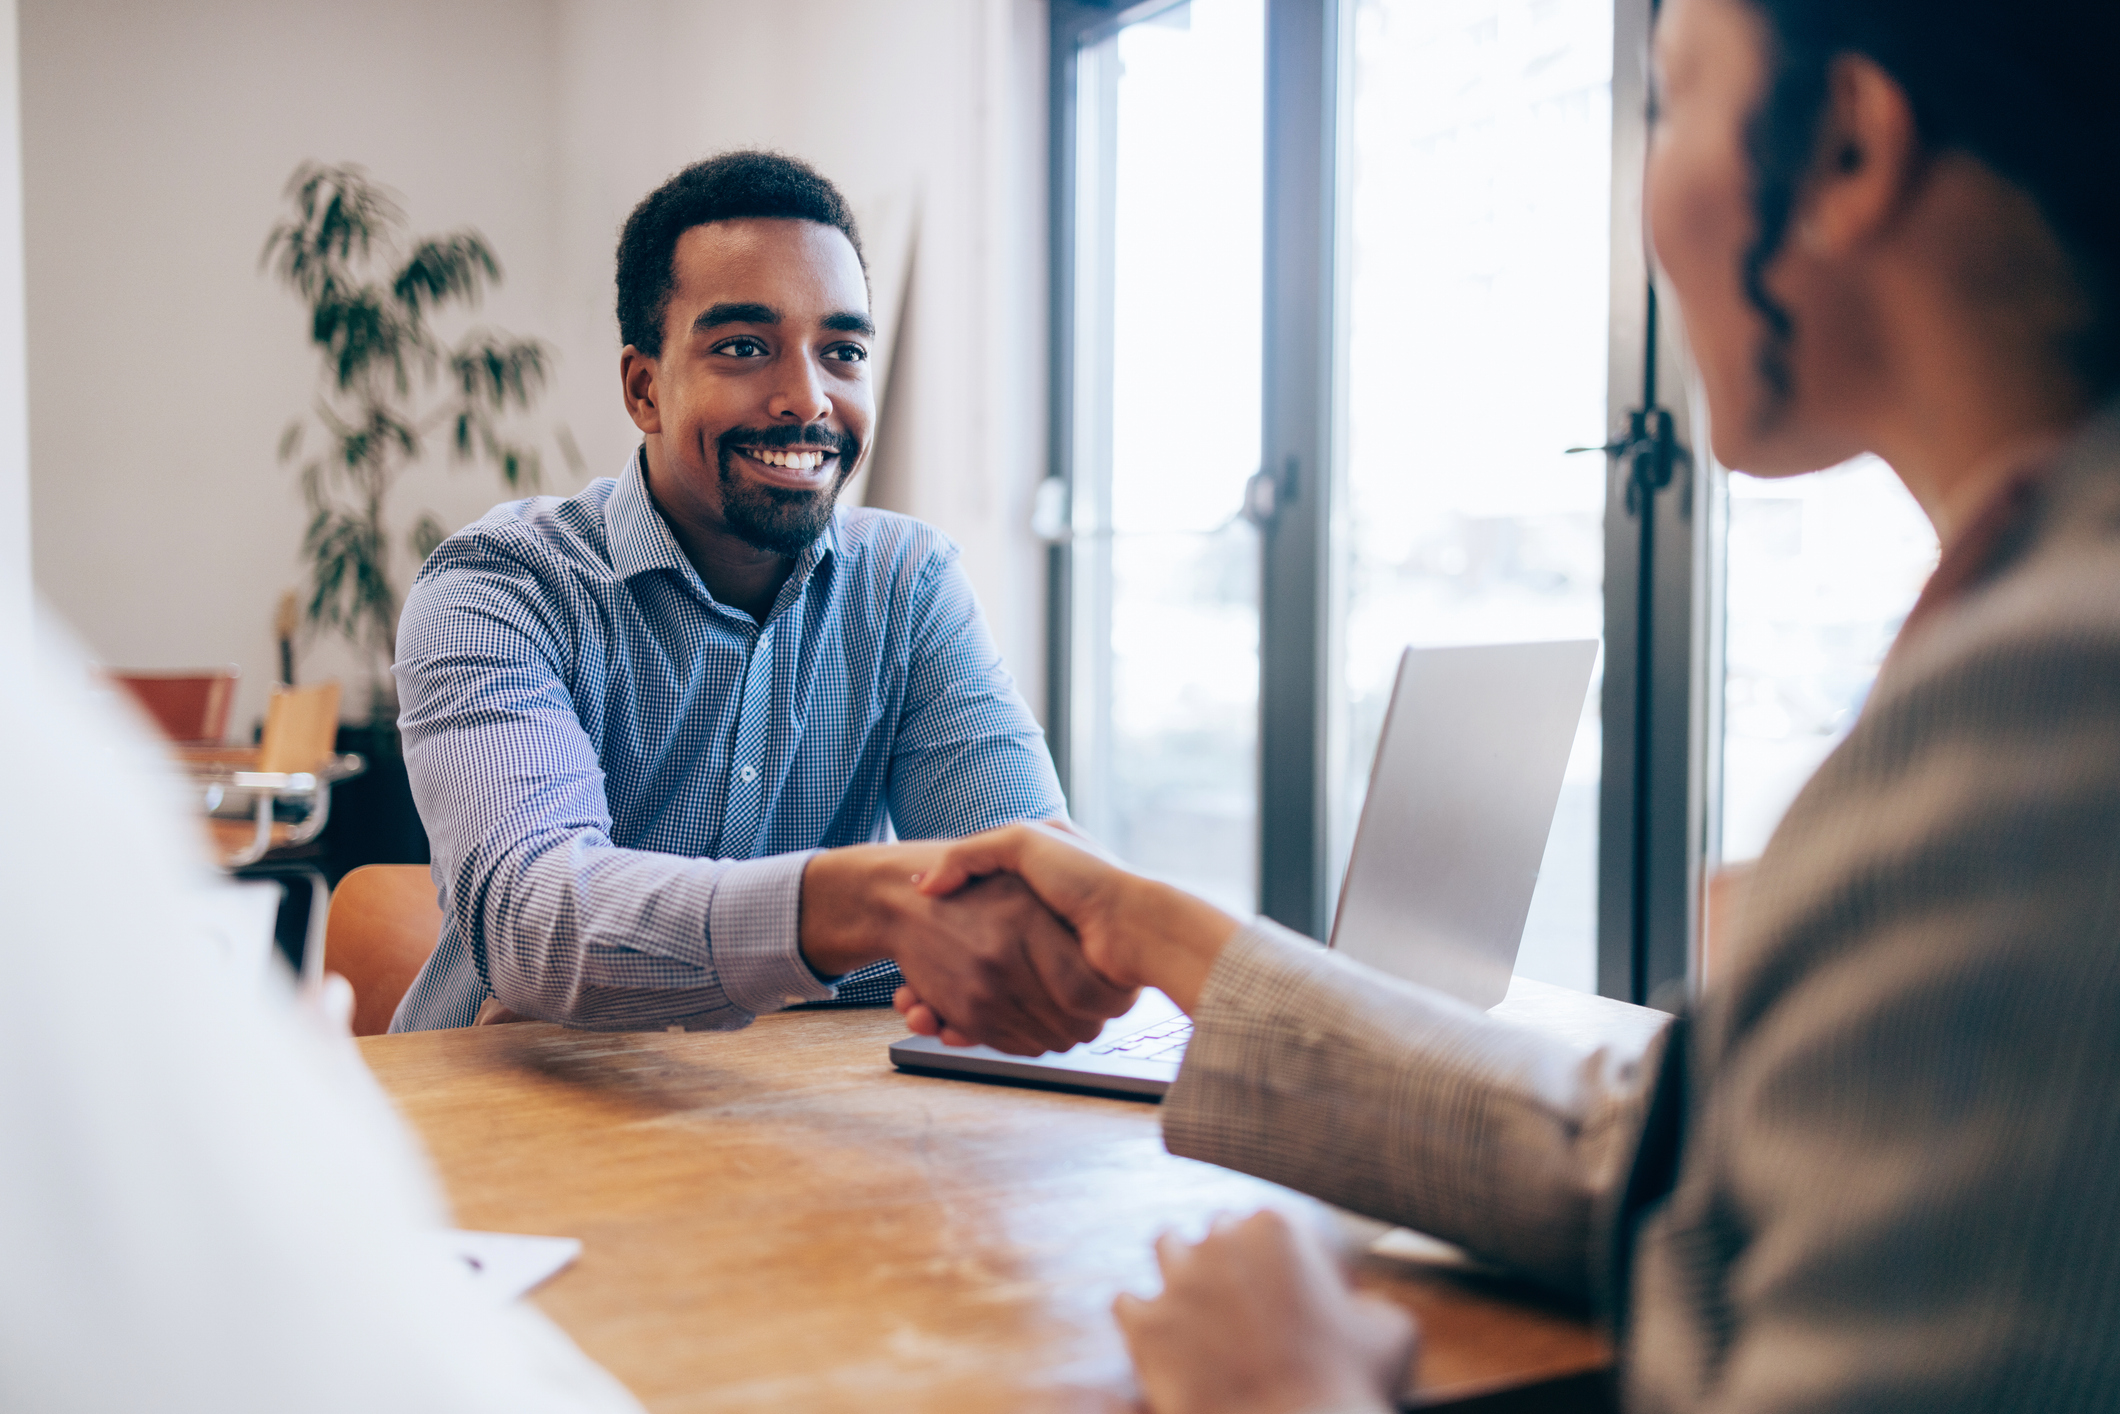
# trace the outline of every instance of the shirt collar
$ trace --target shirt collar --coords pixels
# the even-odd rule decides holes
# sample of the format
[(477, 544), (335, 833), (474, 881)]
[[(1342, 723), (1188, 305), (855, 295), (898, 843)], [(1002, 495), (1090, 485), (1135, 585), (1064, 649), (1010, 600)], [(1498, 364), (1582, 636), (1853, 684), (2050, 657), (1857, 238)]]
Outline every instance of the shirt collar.
[(634, 452), (606, 507), (609, 555), (613, 570), (622, 581), (653, 570), (668, 569), (688, 574), (693, 570), (648, 492), (645, 480), (644, 445)]
[[(645, 476), (645, 445), (635, 450), (606, 507), (608, 551), (612, 568), (622, 581), (653, 570), (668, 569), (684, 575), (711, 602), (716, 602), (704, 587), (648, 491)], [(821, 535), (802, 551), (775, 606), (801, 592), (819, 564), (836, 554), (841, 510), (836, 506)]]

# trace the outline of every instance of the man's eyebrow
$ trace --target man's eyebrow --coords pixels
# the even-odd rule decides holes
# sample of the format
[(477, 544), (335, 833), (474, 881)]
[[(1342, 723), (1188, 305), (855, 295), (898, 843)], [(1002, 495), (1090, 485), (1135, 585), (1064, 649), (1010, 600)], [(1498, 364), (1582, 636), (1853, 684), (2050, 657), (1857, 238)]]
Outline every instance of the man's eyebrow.
[(696, 318), (693, 324), (694, 330), (704, 330), (728, 324), (748, 324), (777, 325), (781, 318), (778, 311), (764, 304), (747, 302), (725, 302), (711, 305)]
[(869, 315), (853, 311), (843, 311), (828, 315), (821, 322), (822, 328), (834, 331), (856, 333), (873, 337), (877, 331)]

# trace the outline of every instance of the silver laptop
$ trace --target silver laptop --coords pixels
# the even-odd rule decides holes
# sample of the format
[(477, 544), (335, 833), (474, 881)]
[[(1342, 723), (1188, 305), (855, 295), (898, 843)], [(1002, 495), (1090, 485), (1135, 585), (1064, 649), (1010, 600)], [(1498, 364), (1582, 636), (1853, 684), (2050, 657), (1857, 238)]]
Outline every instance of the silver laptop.
[[(1402, 656), (1332, 930), (1330, 946), (1385, 973), (1447, 992), (1484, 1009), (1506, 995), (1597, 650), (1595, 640), (1405, 650)], [(985, 1046), (951, 1047), (929, 1037), (907, 1037), (889, 1048), (899, 1069), (1121, 1095), (1160, 1097), (1176, 1077), (1192, 1024), (1168, 998), (1150, 988), (1132, 1010), (1108, 1023), (1096, 1041), (1035, 1057), (1016, 1057)]]

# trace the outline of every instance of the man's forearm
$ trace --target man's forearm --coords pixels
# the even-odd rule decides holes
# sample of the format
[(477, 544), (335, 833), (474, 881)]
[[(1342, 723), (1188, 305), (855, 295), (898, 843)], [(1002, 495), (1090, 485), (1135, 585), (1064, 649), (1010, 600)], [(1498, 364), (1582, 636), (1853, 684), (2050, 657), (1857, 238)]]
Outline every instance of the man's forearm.
[(559, 834), (496, 858), (475, 854), (460, 872), (450, 837), (439, 838), (436, 858), (448, 860), (452, 879), (469, 874), (469, 883), (450, 890), (449, 902), (462, 937), (477, 940), (493, 994), (513, 1012), (575, 1026), (626, 1030), (679, 1023), (696, 1028), (741, 1027), (758, 1013), (830, 994), (796, 950), (801, 882), (808, 856), (799, 854), (748, 860), (695, 859), (612, 846), (598, 838)]

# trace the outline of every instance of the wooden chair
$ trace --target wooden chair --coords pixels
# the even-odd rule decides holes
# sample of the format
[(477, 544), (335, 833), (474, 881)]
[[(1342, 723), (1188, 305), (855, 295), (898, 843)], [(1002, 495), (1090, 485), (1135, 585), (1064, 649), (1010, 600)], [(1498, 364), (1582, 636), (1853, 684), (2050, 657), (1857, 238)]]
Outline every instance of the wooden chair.
[(324, 951), (329, 970), (345, 977), (354, 988), (353, 1034), (359, 1037), (384, 1033), (407, 990), (436, 947), (443, 921), (428, 867), (421, 865), (369, 865), (348, 872), (332, 895)]
[(277, 689), (271, 697), (261, 737), (256, 770), (269, 773), (311, 773), (333, 753), (342, 690), (335, 680), (306, 687)]
[(127, 671), (113, 672), (107, 676), (130, 696), (173, 744), (192, 746), (217, 746), (224, 738), (239, 672), (231, 667), (170, 672)]
[[(239, 868), (314, 840), (328, 821), (331, 783), (363, 769), (358, 759), (333, 755), (340, 697), (339, 683), (333, 681), (300, 688), (283, 688), (272, 694), (259, 747), (194, 750), (179, 753), (197, 776), (212, 778), (221, 788), (212, 803), (233, 792), (246, 793), (251, 803), (249, 819), (213, 818), (208, 823), (222, 867)], [(279, 803), (307, 808), (299, 820), (289, 822), (276, 818)]]

